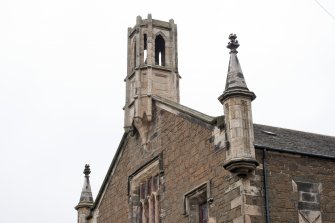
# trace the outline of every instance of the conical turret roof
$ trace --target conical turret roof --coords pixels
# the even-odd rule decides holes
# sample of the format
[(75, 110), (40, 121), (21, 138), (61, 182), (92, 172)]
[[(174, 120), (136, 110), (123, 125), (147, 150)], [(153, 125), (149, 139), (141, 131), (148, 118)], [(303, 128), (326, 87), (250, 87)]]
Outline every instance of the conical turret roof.
[(230, 58), (226, 82), (225, 89), (223, 93), (219, 98), (221, 102), (227, 98), (232, 95), (242, 95), (247, 96), (251, 98), (251, 100), (255, 99), (256, 95), (248, 89), (247, 85), (245, 81), (243, 73), (237, 56), (238, 51), (236, 50), (239, 46), (239, 44), (237, 40), (236, 39), (236, 34), (230, 34), (229, 37), (230, 41), (227, 46), (231, 51), (230, 52)]
[(89, 174), (91, 173), (90, 168), (91, 167), (87, 164), (86, 163), (84, 171), (85, 177), (83, 186), (79, 202), (77, 206), (75, 208), (77, 209), (81, 207), (91, 207), (93, 204), (93, 199), (92, 192), (89, 179)]

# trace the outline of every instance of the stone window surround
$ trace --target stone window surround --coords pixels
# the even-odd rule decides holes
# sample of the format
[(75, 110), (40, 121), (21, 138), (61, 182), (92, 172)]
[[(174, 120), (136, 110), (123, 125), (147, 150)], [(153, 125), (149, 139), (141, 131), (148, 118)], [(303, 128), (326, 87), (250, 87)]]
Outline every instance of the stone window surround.
[(157, 33), (155, 37), (155, 64), (159, 66), (165, 66), (165, 60), (166, 42), (164, 37), (165, 36), (160, 33)]
[(297, 206), (298, 210), (299, 222), (304, 223), (309, 223), (311, 222), (316, 223), (320, 223), (322, 222), (321, 218), (320, 203), (320, 197), (322, 190), (322, 185), (320, 182), (316, 182), (311, 180), (301, 179), (293, 179), (292, 182), (293, 188), (293, 192), (299, 193), (298, 194), (298, 199)]
[(193, 206), (198, 206), (202, 204), (207, 203), (208, 207), (208, 213), (209, 211), (209, 205), (213, 202), (213, 198), (211, 198), (210, 193), (210, 181), (207, 181), (197, 186), (186, 193), (184, 194), (183, 199), (183, 215), (187, 216), (189, 218), (189, 222), (194, 223), (195, 223), (192, 214), (199, 215), (199, 210), (197, 209), (193, 209), (192, 211)]
[[(160, 154), (156, 156), (152, 159), (141, 166), (133, 173), (128, 177), (128, 197), (129, 195), (130, 197), (132, 188), (131, 189), (131, 184), (136, 182), (143, 178), (144, 176), (149, 175), (150, 172), (152, 176), (154, 176), (152, 172), (155, 171), (157, 172), (154, 174), (159, 174), (159, 176), (163, 176), (164, 175), (163, 162), (163, 153), (160, 153)], [(144, 175), (145, 171), (147, 174)], [(157, 170), (158, 168), (158, 172)]]
[(129, 203), (132, 207), (133, 216), (134, 220), (132, 222), (144, 221), (145, 222), (159, 222), (159, 193), (161, 181), (160, 179), (163, 175), (163, 157), (162, 153), (143, 165), (139, 168), (132, 174), (128, 178), (128, 189)]

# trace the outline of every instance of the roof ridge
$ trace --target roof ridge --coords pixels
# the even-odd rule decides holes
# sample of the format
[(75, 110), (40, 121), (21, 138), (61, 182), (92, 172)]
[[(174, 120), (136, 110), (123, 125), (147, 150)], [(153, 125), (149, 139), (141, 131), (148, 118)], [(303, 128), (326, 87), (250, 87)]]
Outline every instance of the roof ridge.
[(254, 125), (257, 125), (261, 127), (262, 126), (271, 128), (275, 128), (280, 130), (284, 130), (297, 132), (314, 135), (319, 136), (333, 138), (335, 139), (335, 136), (328, 135), (317, 133), (306, 131), (305, 131), (294, 129), (287, 128), (274, 126), (267, 125), (254, 123)]

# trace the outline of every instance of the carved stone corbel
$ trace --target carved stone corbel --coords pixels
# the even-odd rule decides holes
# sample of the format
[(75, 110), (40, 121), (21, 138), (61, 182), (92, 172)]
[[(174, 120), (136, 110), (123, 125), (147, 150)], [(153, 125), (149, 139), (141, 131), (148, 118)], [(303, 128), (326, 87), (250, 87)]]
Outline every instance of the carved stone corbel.
[(144, 113), (143, 118), (139, 117), (134, 117), (133, 124), (139, 133), (140, 136), (142, 141), (142, 145), (144, 149), (146, 151), (150, 149), (150, 144), (148, 138), (149, 129), (150, 129), (151, 120), (149, 119), (148, 118), (146, 114), (145, 115)]

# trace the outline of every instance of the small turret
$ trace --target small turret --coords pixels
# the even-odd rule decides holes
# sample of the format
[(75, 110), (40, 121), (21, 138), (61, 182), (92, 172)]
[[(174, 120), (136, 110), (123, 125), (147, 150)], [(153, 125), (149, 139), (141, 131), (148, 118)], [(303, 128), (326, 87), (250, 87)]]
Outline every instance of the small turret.
[(237, 56), (237, 49), (239, 45), (235, 34), (230, 34), (229, 38), (230, 40), (227, 46), (230, 50), (230, 58), (226, 83), (224, 93), (219, 97), (219, 101), (223, 104), (224, 108), (226, 132), (227, 134), (228, 148), (224, 164), (224, 168), (237, 175), (244, 176), (248, 174), (254, 170), (258, 164), (255, 158), (254, 139), (253, 125), (252, 116), (251, 101), (255, 99), (256, 95), (248, 89)]
[(93, 198), (90, 184), (89, 177), (90, 172), (91, 174), (90, 167), (87, 163), (84, 170), (85, 178), (81, 194), (80, 199), (78, 205), (74, 208), (77, 210), (78, 214), (78, 223), (87, 223), (86, 217), (90, 214), (90, 209), (93, 205)]

